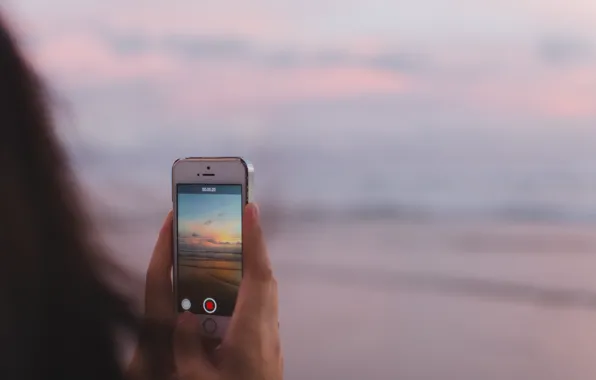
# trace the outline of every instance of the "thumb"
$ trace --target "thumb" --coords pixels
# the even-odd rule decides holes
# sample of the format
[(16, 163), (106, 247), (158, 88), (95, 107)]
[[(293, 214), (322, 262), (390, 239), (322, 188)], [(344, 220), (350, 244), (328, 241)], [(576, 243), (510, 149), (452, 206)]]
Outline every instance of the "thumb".
[(174, 357), (176, 366), (177, 378), (181, 380), (188, 380), (209, 379), (214, 378), (215, 369), (207, 358), (200, 341), (200, 335), (199, 320), (197, 316), (188, 312), (181, 314), (178, 320), (178, 324), (174, 332)]
[(172, 211), (170, 211), (167, 216), (161, 229), (157, 242), (155, 246), (147, 272), (145, 294), (145, 313), (147, 318), (157, 320), (173, 321), (175, 317), (173, 305), (174, 301), (173, 296), (171, 276), (172, 264)]

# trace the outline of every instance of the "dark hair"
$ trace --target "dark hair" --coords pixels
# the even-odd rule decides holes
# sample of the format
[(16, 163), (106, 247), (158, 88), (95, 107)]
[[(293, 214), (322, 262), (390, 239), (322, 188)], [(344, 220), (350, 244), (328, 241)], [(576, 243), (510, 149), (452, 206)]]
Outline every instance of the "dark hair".
[(127, 299), (114, 290), (103, 275), (103, 269), (111, 266), (94, 241), (90, 220), (83, 210), (68, 162), (52, 127), (52, 117), (48, 107), (48, 95), (40, 79), (31, 68), (20, 51), (4, 20), (0, 17), (0, 379), (92, 379), (110, 380), (123, 378), (116, 338), (116, 331), (136, 328), (137, 320), (130, 308)]

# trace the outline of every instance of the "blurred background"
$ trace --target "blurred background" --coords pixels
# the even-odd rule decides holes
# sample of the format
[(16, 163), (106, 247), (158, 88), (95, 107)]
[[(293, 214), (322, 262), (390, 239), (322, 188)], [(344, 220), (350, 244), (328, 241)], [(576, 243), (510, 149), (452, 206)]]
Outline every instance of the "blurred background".
[(242, 155), (255, 162), (256, 196), (261, 206), (281, 294), (281, 320), (287, 379), (505, 379), (578, 380), (596, 377), (596, 32), (596, 2), (581, 0), (424, 0), (420, 1), (360, 0), (213, 1), (195, 0), (13, 0), (6, 5), (28, 53), (53, 90), (59, 128), (107, 243), (121, 262), (139, 276), (144, 272), (161, 220), (170, 206), (170, 167), (175, 158), (192, 155)]

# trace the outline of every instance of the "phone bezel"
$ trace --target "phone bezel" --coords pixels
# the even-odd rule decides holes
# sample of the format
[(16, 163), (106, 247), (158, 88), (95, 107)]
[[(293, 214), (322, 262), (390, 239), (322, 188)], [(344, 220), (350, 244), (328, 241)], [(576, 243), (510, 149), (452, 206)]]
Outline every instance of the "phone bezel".
[[(243, 158), (237, 157), (189, 157), (176, 160), (172, 167), (172, 198), (173, 220), (173, 265), (172, 278), (174, 297), (174, 309), (178, 314), (178, 275), (177, 271), (178, 265), (177, 212), (177, 198), (176, 193), (178, 184), (197, 184), (242, 185), (242, 197), (244, 205), (251, 201), (251, 186), (253, 169), (251, 164)], [(204, 314), (196, 314), (201, 323), (201, 330), (204, 335), (222, 339), (232, 317)], [(208, 319), (214, 320), (217, 327), (215, 332), (206, 331), (205, 324)], [(203, 176), (204, 173), (210, 173), (214, 176)], [(244, 215), (244, 207), (241, 214)]]

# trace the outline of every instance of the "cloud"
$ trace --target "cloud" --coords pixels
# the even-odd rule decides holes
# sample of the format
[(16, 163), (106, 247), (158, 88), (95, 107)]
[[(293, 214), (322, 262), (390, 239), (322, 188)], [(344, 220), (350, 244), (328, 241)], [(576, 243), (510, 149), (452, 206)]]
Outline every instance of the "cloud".
[(245, 40), (223, 36), (202, 36), (180, 35), (170, 35), (162, 39), (157, 46), (162, 48), (164, 53), (173, 53), (189, 59), (207, 59), (211, 58), (240, 59), (245, 59), (250, 57), (254, 53), (250, 43)]
[(207, 239), (203, 241), (206, 242), (213, 244), (220, 245), (238, 245), (241, 243), (237, 242), (236, 242), (218, 241), (214, 239)]
[[(424, 66), (423, 60), (412, 59), (413, 55), (387, 52), (369, 56), (353, 53), (349, 48), (307, 51), (294, 47), (259, 46), (246, 39), (227, 36), (174, 34), (156, 37), (127, 34), (72, 34), (57, 35), (36, 43), (32, 48), (35, 60), (53, 82), (73, 89), (117, 87), (127, 83), (156, 88), (147, 92), (147, 96), (158, 97), (161, 110), (166, 109), (173, 114), (188, 112), (195, 117), (197, 112), (225, 110), (229, 112), (241, 107), (269, 106), (276, 103), (311, 97), (319, 98), (352, 96), (356, 94), (403, 92), (407, 86), (409, 71)], [(149, 115), (155, 107), (145, 107), (143, 114)], [(125, 100), (128, 105), (135, 98)]]
[(190, 60), (203, 59), (219, 59), (223, 58), (230, 59), (245, 59), (249, 57), (253, 54), (251, 43), (247, 39), (224, 35), (169, 34), (153, 37), (140, 34), (122, 33), (102, 33), (101, 35), (107, 44), (111, 46), (115, 52), (125, 55), (129, 55), (153, 53), (171, 55), (177, 58)]
[(539, 43), (537, 49), (537, 54), (540, 60), (546, 64), (559, 66), (563, 65), (589, 63), (596, 64), (596, 45), (590, 41), (579, 37), (561, 36), (550, 36), (542, 39)]
[(197, 242), (196, 241), (196, 245), (204, 248), (219, 248), (217, 247), (224, 249), (232, 249), (239, 245), (239, 243), (235, 243), (222, 241), (219, 241), (215, 239), (202, 239)]
[(108, 78), (114, 79), (163, 77), (173, 74), (182, 67), (192, 66), (197, 63), (216, 62), (223, 62), (267, 68), (279, 69), (331, 67), (344, 68), (356, 68), (405, 72), (423, 68), (429, 65), (428, 58), (419, 52), (397, 51), (393, 48), (379, 49), (373, 54), (362, 54), (359, 48), (351, 49), (349, 45), (322, 49), (315, 47), (304, 49), (292, 44), (274, 44), (260, 43), (245, 36), (238, 36), (223, 34), (206, 34), (172, 33), (155, 36), (137, 33), (108, 30), (86, 30), (82, 29), (45, 36), (32, 35), (31, 50), (41, 66), (51, 73), (69, 77), (84, 82), (94, 78), (101, 80)]
[(209, 220), (205, 222), (204, 225), (211, 225), (213, 222), (213, 220)]
[(194, 76), (182, 76), (181, 81), (173, 84), (165, 89), (167, 96), (171, 99), (170, 104), (178, 113), (198, 116), (207, 112), (221, 113), (233, 111), (237, 112), (243, 109), (274, 109), (277, 105), (309, 99), (323, 99), (349, 97), (357, 95), (388, 93), (401, 93), (408, 90), (408, 78), (397, 74), (367, 69), (353, 68), (316, 68), (270, 69), (229, 65), (210, 66), (206, 64), (196, 71)]
[(114, 33), (104, 33), (104, 37), (107, 43), (113, 47), (114, 51), (125, 55), (146, 54), (162, 54), (186, 61), (194, 62), (199, 61), (228, 61), (274, 68), (319, 67), (354, 67), (405, 72), (424, 68), (429, 66), (428, 58), (419, 52), (401, 51), (400, 49), (376, 47), (376, 51), (363, 52), (361, 46), (350, 47), (350, 45), (327, 48), (313, 47), (306, 49), (290, 44), (262, 44), (243, 36), (207, 34), (167, 34), (156, 37), (138, 34)]
[(432, 63), (428, 61), (428, 58), (420, 54), (409, 53), (405, 52), (386, 52), (372, 57), (365, 61), (366, 65), (392, 71), (404, 72), (419, 71), (426, 68)]
[(167, 55), (149, 51), (140, 51), (135, 54), (126, 54), (121, 52), (111, 44), (95, 35), (89, 34), (65, 34), (46, 40), (37, 42), (32, 47), (32, 56), (35, 62), (48, 76), (54, 78), (58, 76), (58, 80), (80, 85), (90, 84), (103, 85), (106, 80), (117, 81), (129, 81), (141, 78), (163, 78), (176, 72), (179, 68), (179, 62)]

